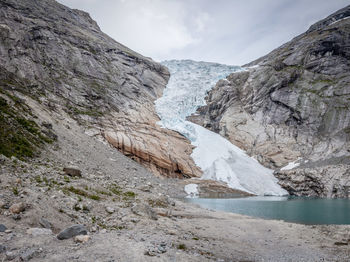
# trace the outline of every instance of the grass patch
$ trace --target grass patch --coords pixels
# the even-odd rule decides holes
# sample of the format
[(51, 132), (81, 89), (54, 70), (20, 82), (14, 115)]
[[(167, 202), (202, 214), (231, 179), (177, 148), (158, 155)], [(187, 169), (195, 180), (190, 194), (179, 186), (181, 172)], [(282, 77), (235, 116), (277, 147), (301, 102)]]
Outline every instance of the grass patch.
[(112, 193), (108, 192), (109, 191), (99, 190), (95, 189), (94, 191), (99, 194), (100, 194), (108, 196), (112, 196)]
[(17, 187), (13, 187), (12, 190), (13, 194), (17, 196), (19, 193), (19, 191)]
[(124, 197), (131, 198), (135, 198), (136, 197), (136, 193), (135, 193), (131, 191), (126, 191), (128, 192), (124, 192), (123, 195)]
[(182, 243), (178, 245), (177, 248), (177, 249), (182, 250), (186, 250), (187, 248), (185, 244)]
[(92, 199), (92, 200), (96, 200), (97, 201), (101, 199), (100, 196), (92, 194), (90, 194), (87, 192), (83, 190), (78, 188), (75, 188), (73, 186), (67, 187), (66, 187), (63, 189), (67, 191), (75, 194), (81, 196)]
[(42, 180), (40, 175), (38, 175), (34, 177), (34, 179), (38, 184), (39, 182), (39, 184), (43, 182), (43, 180)]
[(12, 95), (0, 88), (0, 94), (4, 95), (16, 102), (9, 101), (0, 96), (0, 153), (8, 157), (14, 156), (21, 160), (25, 160), (25, 158), (32, 158), (37, 154), (40, 147), (46, 143), (51, 143), (54, 141), (42, 133), (40, 127), (33, 121), (29, 119), (31, 112), (25, 105), (23, 101), (19, 104), (20, 99)]
[(118, 195), (118, 196), (122, 194), (122, 189), (117, 185), (113, 184), (109, 189), (109, 192), (110, 190), (113, 194)]

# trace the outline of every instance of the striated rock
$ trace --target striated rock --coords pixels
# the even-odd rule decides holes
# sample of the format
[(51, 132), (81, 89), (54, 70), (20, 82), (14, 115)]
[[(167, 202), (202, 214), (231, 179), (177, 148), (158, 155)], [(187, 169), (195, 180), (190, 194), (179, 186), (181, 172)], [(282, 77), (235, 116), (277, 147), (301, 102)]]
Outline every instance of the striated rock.
[[(308, 31), (273, 51), (269, 54), (247, 65), (247, 71), (230, 74), (225, 80), (219, 81), (215, 87), (209, 93), (207, 99), (207, 105), (199, 109), (196, 116), (192, 116), (190, 120), (224, 136), (234, 144), (242, 148), (264, 165), (271, 168), (279, 168), (299, 158), (308, 159), (312, 161), (328, 161), (328, 159), (341, 157), (350, 159), (350, 109), (349, 105), (350, 93), (350, 51), (348, 47), (350, 43), (350, 5), (334, 14), (310, 27)], [(341, 164), (348, 164), (347, 159)], [(319, 182), (326, 183), (326, 179)], [(332, 172), (338, 167), (334, 166)]]
[(155, 174), (171, 177), (182, 178), (199, 177), (201, 173), (200, 169), (195, 165), (190, 155), (192, 152), (193, 147), (185, 137), (173, 131), (161, 128), (155, 124), (159, 119), (154, 112), (152, 118), (149, 116), (138, 116), (134, 117), (145, 117), (144, 122), (125, 121), (123, 125), (113, 130), (107, 130), (103, 132), (104, 138), (112, 145), (117, 148), (126, 155), (131, 157), (138, 162), (144, 165)]
[(25, 209), (25, 204), (22, 202), (18, 202), (20, 203), (16, 203), (12, 205), (11, 205), (9, 209), (11, 213), (16, 214), (18, 214), (24, 211)]
[(87, 235), (87, 230), (85, 226), (83, 225), (81, 225), (77, 224), (79, 225), (74, 225), (63, 230), (57, 235), (57, 238), (60, 240), (68, 239), (78, 235)]
[[(125, 47), (103, 33), (87, 13), (71, 9), (51, 0), (42, 0), (33, 5), (30, 1), (20, 0), (5, 0), (0, 2), (0, 82), (4, 82), (4, 89), (11, 94), (20, 96), (24, 100), (33, 99), (40, 102), (40, 106), (49, 112), (65, 112), (80, 124), (99, 131), (96, 135), (101, 135), (112, 145), (126, 155), (141, 163), (156, 174), (179, 178), (200, 176), (201, 172), (191, 159), (192, 147), (187, 139), (175, 132), (163, 129), (155, 123), (159, 121), (154, 108), (154, 101), (161, 96), (169, 78), (169, 72), (165, 67)], [(51, 126), (44, 124), (44, 129), (49, 133)], [(54, 122), (54, 116), (52, 120), (46, 118), (44, 122)]]
[(279, 184), (291, 194), (298, 196), (311, 196), (330, 197), (345, 198), (350, 197), (350, 165), (326, 165), (326, 166), (307, 168), (300, 168), (283, 171), (277, 171), (273, 174), (279, 179)]

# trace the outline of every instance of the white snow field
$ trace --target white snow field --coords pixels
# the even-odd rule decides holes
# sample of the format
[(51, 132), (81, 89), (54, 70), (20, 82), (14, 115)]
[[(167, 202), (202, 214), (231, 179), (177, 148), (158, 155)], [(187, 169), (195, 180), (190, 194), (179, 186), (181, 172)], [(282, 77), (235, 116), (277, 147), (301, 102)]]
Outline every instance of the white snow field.
[(169, 82), (164, 92), (162, 97), (155, 102), (157, 112), (161, 120), (159, 123), (162, 127), (176, 131), (182, 134), (190, 140), (192, 144), (196, 147), (191, 155), (195, 162), (203, 171), (202, 179), (210, 179), (225, 182), (229, 187), (258, 195), (287, 195), (288, 193), (277, 184), (278, 179), (273, 176), (273, 171), (264, 167), (255, 160), (247, 155), (244, 151), (237, 147), (221, 136), (202, 127), (193, 123), (186, 121), (186, 117), (194, 113), (198, 107), (205, 105), (205, 97), (208, 91), (212, 89), (218, 80), (223, 79), (231, 73), (245, 70), (238, 66), (232, 66), (203, 62), (197, 62), (189, 60), (172, 60), (162, 62), (163, 65), (167, 66), (171, 74)]

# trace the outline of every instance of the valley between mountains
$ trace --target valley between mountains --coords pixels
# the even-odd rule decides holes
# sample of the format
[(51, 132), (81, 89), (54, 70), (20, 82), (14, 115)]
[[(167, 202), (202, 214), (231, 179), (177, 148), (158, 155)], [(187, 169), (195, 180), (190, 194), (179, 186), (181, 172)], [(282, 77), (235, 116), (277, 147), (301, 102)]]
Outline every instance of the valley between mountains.
[[(190, 61), (169, 61), (158, 63), (137, 53), (104, 34), (88, 13), (66, 7), (53, 0), (1, 0), (0, 5), (0, 260), (6, 261), (350, 261), (350, 225), (302, 225), (204, 209), (181, 200), (188, 195), (184, 189), (187, 184), (196, 184), (199, 196), (224, 195), (228, 196), (283, 195), (330, 197), (349, 197), (350, 191), (350, 18), (350, 5), (315, 24), (306, 32), (261, 58), (242, 67)], [(179, 90), (174, 80), (189, 84)], [(215, 152), (210, 144), (220, 145)]]

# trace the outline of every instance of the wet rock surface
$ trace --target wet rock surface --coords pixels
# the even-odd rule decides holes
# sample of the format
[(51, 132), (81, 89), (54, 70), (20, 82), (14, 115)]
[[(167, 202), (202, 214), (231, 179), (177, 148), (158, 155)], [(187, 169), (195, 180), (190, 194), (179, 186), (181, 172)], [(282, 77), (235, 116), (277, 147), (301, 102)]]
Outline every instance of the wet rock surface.
[[(350, 158), (349, 144), (350, 112), (349, 104), (350, 94), (349, 33), (349, 15), (350, 5), (314, 25), (305, 33), (297, 37), (263, 57), (247, 65), (247, 71), (230, 74), (225, 80), (219, 81), (214, 89), (209, 92), (207, 99), (207, 105), (198, 110), (199, 116), (191, 116), (191, 120), (219, 133), (227, 138), (234, 144), (246, 150), (249, 155), (253, 156), (266, 166), (277, 169), (299, 158), (309, 161), (310, 167), (313, 162), (325, 162), (321, 165), (327, 164), (329, 159), (342, 157), (344, 161), (338, 164), (349, 164), (345, 160)], [(319, 180), (320, 186), (317, 190), (319, 195), (336, 196), (328, 186), (323, 186), (332, 178), (332, 173), (322, 172), (323, 176)], [(306, 189), (298, 192), (296, 184), (292, 192), (309, 195)], [(312, 191), (313, 184), (302, 185)], [(336, 165), (327, 170), (333, 170), (338, 169)], [(285, 176), (283, 184), (289, 178)]]

